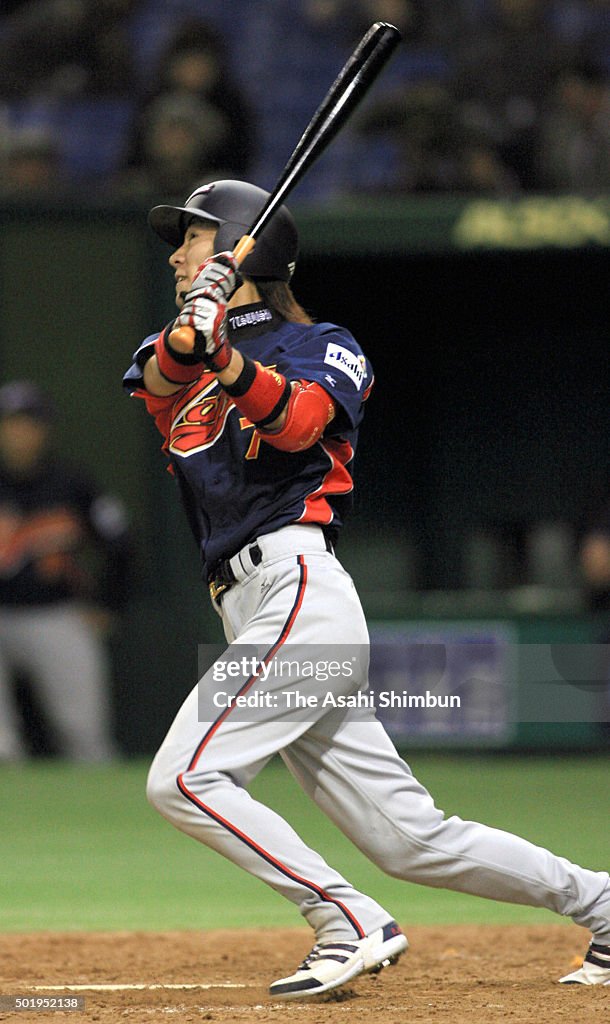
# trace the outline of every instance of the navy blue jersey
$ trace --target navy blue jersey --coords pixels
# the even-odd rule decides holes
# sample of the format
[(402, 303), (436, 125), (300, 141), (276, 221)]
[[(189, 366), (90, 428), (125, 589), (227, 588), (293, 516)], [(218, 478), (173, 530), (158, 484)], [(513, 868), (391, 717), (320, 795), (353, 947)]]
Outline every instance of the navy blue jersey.
[(144, 390), (142, 370), (158, 335), (147, 338), (134, 355), (134, 363), (124, 378), (126, 389), (144, 400), (165, 439), (164, 447), (176, 476), (185, 508), (208, 572), (222, 558), (231, 556), (250, 540), (293, 523), (316, 523), (335, 534), (352, 504), (352, 464), (363, 407), (373, 381), (372, 368), (349, 331), (328, 323), (311, 325), (284, 321), (261, 303), (229, 310), (229, 334), (242, 353), (291, 379), (317, 383), (325, 389), (335, 402), (336, 414), (320, 440), (310, 448), (300, 452), (283, 452), (269, 445), (248, 419), (241, 415), (212, 372), (204, 371), (198, 380), (166, 398), (151, 396)]

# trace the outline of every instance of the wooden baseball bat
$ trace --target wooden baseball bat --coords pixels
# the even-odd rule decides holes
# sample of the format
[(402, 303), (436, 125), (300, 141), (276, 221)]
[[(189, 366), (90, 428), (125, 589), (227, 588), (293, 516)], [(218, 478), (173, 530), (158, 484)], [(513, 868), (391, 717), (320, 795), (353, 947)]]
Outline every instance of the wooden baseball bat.
[[(365, 34), (333, 83), (301, 136), (269, 197), (247, 232), (236, 245), (234, 255), (241, 264), (254, 247), (257, 237), (262, 233), (272, 217), (312, 164), (325, 150), (366, 94), (402, 38), (396, 26), (383, 22), (375, 22)], [(178, 351), (192, 351), (194, 340), (193, 327), (182, 326), (171, 331), (170, 342)]]

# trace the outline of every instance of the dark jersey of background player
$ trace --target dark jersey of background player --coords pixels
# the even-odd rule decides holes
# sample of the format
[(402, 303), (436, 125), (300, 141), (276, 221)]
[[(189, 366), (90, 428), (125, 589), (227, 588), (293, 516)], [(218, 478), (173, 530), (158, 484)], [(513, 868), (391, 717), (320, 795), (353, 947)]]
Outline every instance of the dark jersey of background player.
[[(29, 381), (14, 381), (0, 389), (0, 605), (15, 606), (49, 605), (76, 599), (94, 602), (114, 612), (122, 607), (127, 599), (131, 546), (125, 510), (117, 498), (102, 491), (82, 468), (58, 456), (50, 446), (55, 411), (49, 398)], [(98, 564), (87, 567), (81, 556), (88, 546), (94, 549)]]

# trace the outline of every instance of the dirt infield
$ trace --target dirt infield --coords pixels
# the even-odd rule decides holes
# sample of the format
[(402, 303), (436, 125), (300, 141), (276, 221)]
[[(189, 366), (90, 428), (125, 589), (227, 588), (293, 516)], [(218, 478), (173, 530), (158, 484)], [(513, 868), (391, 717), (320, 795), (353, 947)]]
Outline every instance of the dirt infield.
[[(99, 986), (79, 993), (85, 1000), (85, 1011), (0, 1011), (0, 1021), (41, 1022), (46, 1019), (136, 1024), (173, 1020), (188, 1022), (314, 1024), (398, 1024), (429, 1021), (438, 1024), (493, 1024), (507, 1019), (512, 1024), (544, 1024), (555, 1021), (567, 1024), (599, 1024), (610, 1021), (610, 988), (559, 987), (556, 979), (582, 957), (589, 935), (573, 926), (525, 926), (411, 927), (408, 931), (411, 948), (396, 966), (356, 980), (350, 990), (334, 1001), (313, 1003), (277, 1003), (268, 997), (267, 984), (296, 965), (309, 948), (311, 936), (307, 929), (281, 930), (193, 932), (44, 933), (0, 935), (0, 991), (3, 995), (52, 997), (76, 995), (68, 986)], [(115, 991), (100, 986), (120, 985)]]

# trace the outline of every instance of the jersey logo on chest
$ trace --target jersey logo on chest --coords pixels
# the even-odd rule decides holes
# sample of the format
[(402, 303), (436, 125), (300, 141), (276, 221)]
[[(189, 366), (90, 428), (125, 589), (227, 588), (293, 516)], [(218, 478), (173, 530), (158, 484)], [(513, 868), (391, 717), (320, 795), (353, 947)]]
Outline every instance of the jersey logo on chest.
[[(169, 450), (173, 453), (182, 457), (186, 457), (212, 447), (223, 433), (229, 414), (234, 407), (234, 402), (220, 387), (214, 375), (210, 373), (198, 381), (178, 398), (174, 406), (168, 442)], [(242, 415), (239, 419), (240, 431), (251, 430), (251, 435), (244, 453), (244, 459), (249, 460), (258, 458), (261, 441), (260, 435), (251, 422)], [(275, 364), (265, 368), (275, 371)]]
[(219, 386), (216, 378), (210, 375), (211, 379), (202, 389), (200, 380), (181, 396), (174, 407), (174, 417), (171, 424), (169, 440), (169, 447), (172, 452), (181, 456), (187, 456), (211, 447), (221, 435), (224, 429), (228, 415), (234, 404), (232, 400)]

